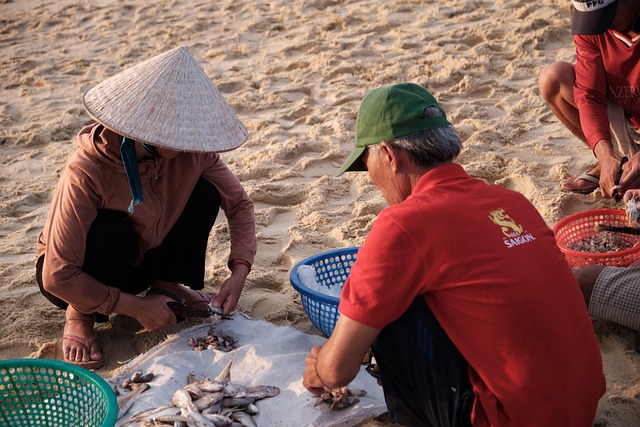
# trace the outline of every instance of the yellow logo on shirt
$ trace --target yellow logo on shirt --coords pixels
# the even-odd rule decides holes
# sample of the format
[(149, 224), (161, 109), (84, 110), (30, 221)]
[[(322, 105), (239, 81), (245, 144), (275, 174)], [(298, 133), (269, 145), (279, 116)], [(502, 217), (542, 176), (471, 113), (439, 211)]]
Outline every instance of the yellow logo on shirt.
[(515, 223), (507, 213), (502, 208), (494, 211), (491, 211), (489, 216), (492, 221), (497, 225), (501, 227), (502, 232), (508, 237), (512, 237), (510, 230), (518, 234), (522, 233), (523, 227)]
[(501, 208), (490, 212), (489, 217), (493, 223), (500, 227), (502, 233), (507, 237), (503, 239), (505, 245), (509, 248), (527, 243), (531, 241), (536, 240), (534, 236), (529, 233), (524, 233), (523, 235), (524, 230), (523, 226), (518, 224), (507, 214), (503, 208)]

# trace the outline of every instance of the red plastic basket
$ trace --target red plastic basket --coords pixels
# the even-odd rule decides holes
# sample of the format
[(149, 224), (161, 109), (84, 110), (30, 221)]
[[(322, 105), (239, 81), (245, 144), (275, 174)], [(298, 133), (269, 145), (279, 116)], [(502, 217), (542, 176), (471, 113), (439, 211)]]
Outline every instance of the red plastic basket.
[(601, 208), (585, 211), (568, 216), (559, 221), (553, 228), (558, 246), (565, 255), (570, 267), (575, 268), (597, 264), (611, 266), (627, 266), (640, 259), (640, 235), (622, 234), (620, 235), (630, 247), (623, 250), (602, 253), (592, 252), (584, 252), (570, 249), (567, 245), (587, 239), (595, 235), (595, 225), (599, 223), (604, 225), (627, 226), (628, 222), (626, 211), (622, 209)]

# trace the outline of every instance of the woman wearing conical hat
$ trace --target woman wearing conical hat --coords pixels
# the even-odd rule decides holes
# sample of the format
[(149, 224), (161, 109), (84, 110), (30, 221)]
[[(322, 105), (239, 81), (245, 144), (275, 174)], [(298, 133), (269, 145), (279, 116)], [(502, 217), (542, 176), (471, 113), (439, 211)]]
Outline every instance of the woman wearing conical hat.
[[(62, 344), (65, 361), (96, 370), (104, 364), (104, 356), (94, 331), (94, 320), (106, 321), (108, 315), (115, 313), (133, 317), (149, 332), (171, 327), (177, 322), (176, 314), (205, 313), (215, 308), (227, 314), (235, 309), (256, 253), (255, 220), (253, 204), (240, 183), (216, 153), (236, 149), (246, 140), (247, 132), (231, 107), (185, 48), (177, 48), (130, 68), (87, 91), (83, 98), (84, 108), (97, 123), (85, 127), (78, 133), (78, 146), (65, 166), (55, 191), (47, 220), (38, 240), (37, 279), (44, 297), (67, 312)], [(204, 285), (205, 256), (209, 234), (220, 209), (224, 211), (230, 230), (229, 275), (216, 296), (200, 292)]]

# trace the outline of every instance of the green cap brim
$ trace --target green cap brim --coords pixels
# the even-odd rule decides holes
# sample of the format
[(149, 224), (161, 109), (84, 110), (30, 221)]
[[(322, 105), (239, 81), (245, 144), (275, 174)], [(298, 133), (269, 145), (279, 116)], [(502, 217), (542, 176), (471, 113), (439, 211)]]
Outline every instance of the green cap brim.
[(338, 171), (336, 175), (337, 177), (348, 171), (366, 171), (366, 168), (364, 164), (361, 159), (361, 157), (367, 147), (360, 147), (356, 146)]

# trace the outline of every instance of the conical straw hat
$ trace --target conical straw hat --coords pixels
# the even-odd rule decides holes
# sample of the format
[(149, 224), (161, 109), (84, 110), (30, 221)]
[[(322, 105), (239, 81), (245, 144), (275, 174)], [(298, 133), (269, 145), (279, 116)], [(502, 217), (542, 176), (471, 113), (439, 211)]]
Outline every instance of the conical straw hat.
[(83, 104), (88, 113), (97, 121), (117, 133), (143, 143), (183, 152), (220, 152), (234, 149), (243, 144), (247, 137), (247, 132), (234, 111), (186, 48), (180, 47), (159, 55), (122, 72), (93, 87), (84, 94)]

